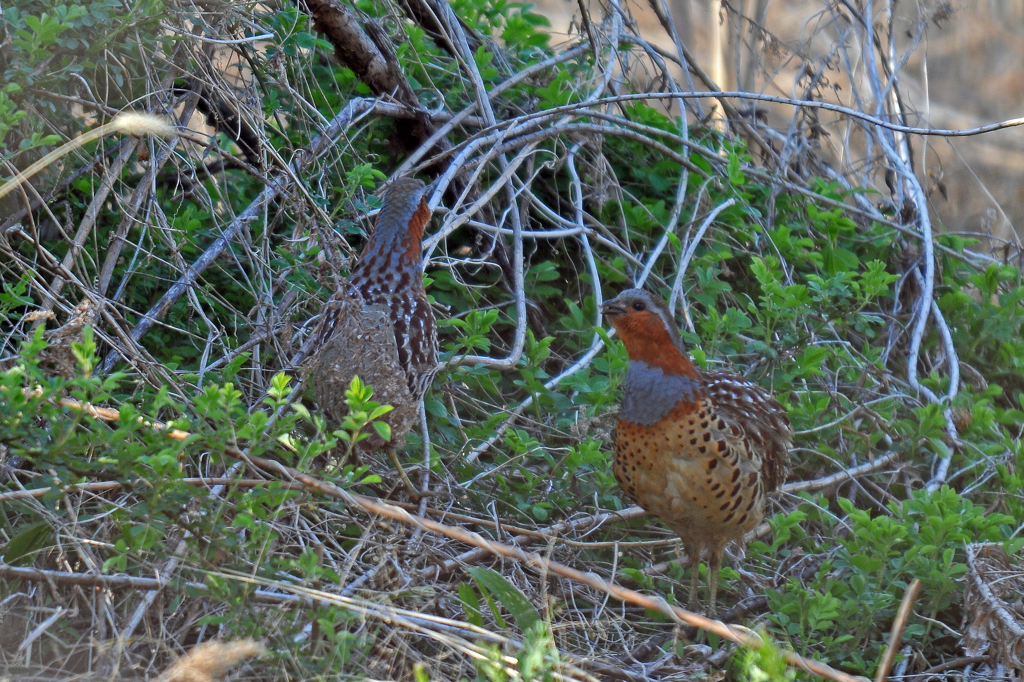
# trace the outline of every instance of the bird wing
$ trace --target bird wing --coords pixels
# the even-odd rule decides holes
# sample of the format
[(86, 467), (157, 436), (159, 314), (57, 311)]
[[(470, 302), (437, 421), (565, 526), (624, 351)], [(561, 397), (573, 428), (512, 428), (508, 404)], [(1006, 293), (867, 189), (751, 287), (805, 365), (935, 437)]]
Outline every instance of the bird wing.
[(765, 492), (776, 491), (787, 475), (789, 462), (789, 448), (794, 434), (784, 407), (764, 388), (740, 376), (728, 372), (710, 371), (703, 373), (709, 397), (719, 417), (742, 431), (742, 437), (751, 441), (751, 451), (762, 453), (761, 474)]

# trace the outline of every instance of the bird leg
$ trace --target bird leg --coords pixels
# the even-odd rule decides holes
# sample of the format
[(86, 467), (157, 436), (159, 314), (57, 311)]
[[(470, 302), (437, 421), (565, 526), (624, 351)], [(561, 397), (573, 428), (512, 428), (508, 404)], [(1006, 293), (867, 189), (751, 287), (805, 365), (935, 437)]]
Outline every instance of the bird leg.
[(710, 618), (714, 618), (716, 613), (716, 597), (717, 593), (719, 572), (722, 560), (723, 547), (713, 548), (709, 553), (708, 564), (709, 596), (706, 615)]
[[(699, 596), (698, 598), (699, 582), (700, 548), (692, 546), (684, 546), (688, 557), (690, 561), (691, 571), (691, 579), (690, 592), (688, 604), (688, 610), (699, 613)], [(677, 545), (677, 554), (682, 555), (679, 551), (679, 545)]]
[(406, 472), (397, 455), (396, 447), (392, 444), (388, 444), (384, 447), (388, 455), (398, 472), (402, 482), (412, 496), (417, 500), (425, 494), (416, 488), (408, 477)]

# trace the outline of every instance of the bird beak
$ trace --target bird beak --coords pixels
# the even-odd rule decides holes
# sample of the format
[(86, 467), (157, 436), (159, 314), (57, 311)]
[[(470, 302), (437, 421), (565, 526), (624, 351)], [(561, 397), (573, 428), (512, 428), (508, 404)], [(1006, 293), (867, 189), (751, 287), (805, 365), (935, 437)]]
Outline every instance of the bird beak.
[(606, 302), (601, 306), (601, 311), (604, 316), (613, 317), (625, 314), (626, 310), (618, 302), (617, 298)]

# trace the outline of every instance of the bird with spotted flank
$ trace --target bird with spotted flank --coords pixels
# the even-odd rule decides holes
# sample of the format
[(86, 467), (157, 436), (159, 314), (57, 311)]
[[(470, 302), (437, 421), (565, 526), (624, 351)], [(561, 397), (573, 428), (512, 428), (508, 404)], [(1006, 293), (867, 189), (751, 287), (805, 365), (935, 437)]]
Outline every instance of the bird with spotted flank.
[(766, 500), (785, 481), (793, 432), (783, 406), (764, 388), (730, 372), (699, 370), (689, 358), (669, 311), (663, 302), (642, 289), (628, 289), (603, 305), (602, 311), (624, 343), (629, 359), (614, 439), (613, 475), (626, 495), (677, 533), (692, 565), (690, 609), (698, 609), (698, 563), (706, 553), (709, 579), (708, 613), (714, 615), (719, 571), (724, 547), (757, 526), (764, 517)]
[(390, 440), (374, 432), (359, 445), (363, 450), (385, 448), (408, 491), (419, 495), (407, 476), (395, 452), (418, 419), (421, 402), (438, 369), (438, 345), (435, 319), (424, 287), (421, 242), (431, 216), (425, 183), (413, 178), (399, 178), (384, 191), (376, 228), (364, 247), (348, 281), (343, 283), (327, 303), (314, 345), (316, 349), (311, 374), (318, 404), (331, 422), (339, 423), (349, 411), (344, 395), (355, 375), (373, 388), (373, 400), (394, 407), (381, 419), (391, 428)]

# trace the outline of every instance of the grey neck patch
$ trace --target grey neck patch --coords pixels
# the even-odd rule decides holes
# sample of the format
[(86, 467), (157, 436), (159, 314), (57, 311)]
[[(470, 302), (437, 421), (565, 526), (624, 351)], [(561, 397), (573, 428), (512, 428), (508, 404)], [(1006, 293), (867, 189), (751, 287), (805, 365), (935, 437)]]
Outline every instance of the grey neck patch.
[(687, 376), (667, 375), (659, 367), (653, 367), (642, 361), (631, 360), (628, 367), (623, 398), (620, 408), (619, 418), (627, 422), (649, 427), (666, 417), (680, 401), (692, 402), (706, 396), (706, 389), (696, 380)]
[(422, 200), (425, 194), (425, 186), (421, 181), (409, 178), (403, 178), (392, 184), (385, 192), (382, 198), (383, 202), (378, 218), (376, 231), (391, 238), (397, 237), (401, 238), (406, 235), (412, 218), (419, 209)]

